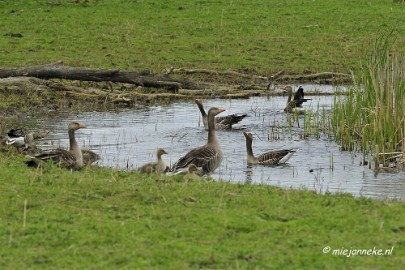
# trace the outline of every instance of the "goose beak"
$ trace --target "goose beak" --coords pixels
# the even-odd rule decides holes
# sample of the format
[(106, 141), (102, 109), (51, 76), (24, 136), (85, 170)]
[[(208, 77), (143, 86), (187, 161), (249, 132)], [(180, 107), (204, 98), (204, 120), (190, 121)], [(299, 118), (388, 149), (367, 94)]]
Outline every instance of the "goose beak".
[(82, 124), (79, 124), (79, 128), (86, 128), (86, 125)]

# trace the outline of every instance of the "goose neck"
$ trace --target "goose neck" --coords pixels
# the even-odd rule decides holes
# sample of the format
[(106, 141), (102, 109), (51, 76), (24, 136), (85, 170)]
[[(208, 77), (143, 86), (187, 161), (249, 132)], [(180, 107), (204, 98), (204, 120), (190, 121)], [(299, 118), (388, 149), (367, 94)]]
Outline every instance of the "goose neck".
[(246, 145), (247, 153), (248, 157), (252, 157), (252, 158), (254, 157), (252, 149), (252, 141), (247, 139), (246, 140)]

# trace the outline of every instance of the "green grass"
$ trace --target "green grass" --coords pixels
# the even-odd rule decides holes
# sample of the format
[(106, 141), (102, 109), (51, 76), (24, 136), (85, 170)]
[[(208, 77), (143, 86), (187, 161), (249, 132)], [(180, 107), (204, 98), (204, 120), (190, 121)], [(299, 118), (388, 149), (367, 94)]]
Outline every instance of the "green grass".
[[(62, 60), (69, 65), (78, 66), (125, 69), (130, 70), (144, 68), (159, 72), (171, 66), (190, 68), (232, 69), (267, 75), (283, 70), (289, 73), (328, 71), (347, 72), (351, 69), (358, 70), (363, 45), (371, 38), (395, 29), (399, 45), (405, 43), (405, 5), (390, 0), (352, 1), (347, 0), (303, 1), (299, 0), (285, 1), (274, 0), (238, 1), (121, 1), (91, 1), (87, 4), (77, 4), (72, 1), (52, 0), (0, 1), (0, 26), (2, 30), (0, 42), (0, 67), (11, 67), (41, 64)], [(22, 38), (8, 37), (10, 33), (22, 33)], [(404, 51), (404, 45), (397, 48)]]
[[(309, 191), (281, 189), (262, 185), (240, 185), (223, 182), (182, 182), (180, 178), (158, 178), (104, 168), (85, 168), (77, 173), (49, 166), (40, 171), (23, 166), (24, 157), (15, 152), (2, 149), (0, 155), (0, 269), (185, 269), (189, 268), (234, 269), (398, 269), (404, 265), (405, 203), (390, 200), (386, 201), (357, 198), (345, 194), (321, 195)], [(42, 64), (63, 60), (67, 65), (103, 68), (148, 69), (159, 72), (170, 66), (190, 68), (230, 69), (267, 75), (283, 69), (288, 73), (359, 70), (364, 44), (372, 37), (395, 29), (397, 52), (404, 52), (405, 30), (405, 5), (391, 1), (297, 1), (168, 1), (91, 1), (87, 4), (76, 4), (69, 0), (0, 1), (0, 67), (12, 67)], [(23, 103), (17, 93), (10, 94), (5, 88), (0, 110), (16, 106), (16, 111), (29, 111), (39, 109), (42, 103), (65, 104), (53, 96), (33, 91), (30, 103)], [(321, 252), (327, 246), (336, 249), (394, 249), (392, 256), (354, 256), (349, 258)], [(315, 115), (306, 118), (310, 132), (315, 124), (318, 133), (324, 120)], [(22, 33), (22, 38), (10, 37), (10, 33)], [(5, 130), (9, 125), (2, 120), (0, 127)], [(9, 113), (18, 118), (16, 112)]]
[[(24, 167), (22, 157), (6, 158), (8, 154), (2, 154), (0, 161), (0, 242), (0, 269), (68, 269), (114, 269), (118, 268), (143, 269), (186, 269), (190, 268), (219, 269), (300, 269), (308, 267), (322, 269), (394, 269), (405, 264), (404, 217), (405, 203), (357, 198), (348, 195), (319, 195), (309, 191), (285, 190), (264, 185), (240, 185), (223, 182), (202, 181), (185, 183), (179, 178), (158, 178), (100, 168), (86, 168), (79, 172), (72, 172), (51, 166), (41, 170)], [(348, 257), (322, 253), (325, 246), (335, 249), (394, 249), (392, 256), (356, 256)]]

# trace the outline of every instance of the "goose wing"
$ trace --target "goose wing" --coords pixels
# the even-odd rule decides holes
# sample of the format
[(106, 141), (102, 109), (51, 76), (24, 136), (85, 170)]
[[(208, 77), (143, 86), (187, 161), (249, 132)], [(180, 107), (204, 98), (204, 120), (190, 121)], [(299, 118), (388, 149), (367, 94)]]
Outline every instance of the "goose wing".
[(258, 161), (261, 163), (265, 164), (272, 165), (280, 163), (285, 163), (293, 154), (297, 150), (289, 149), (283, 149), (285, 150), (272, 151), (264, 153), (257, 157)]
[(190, 151), (184, 156), (177, 161), (172, 167), (172, 171), (177, 171), (186, 168), (191, 164), (195, 164), (198, 168), (202, 168), (203, 174), (209, 173), (215, 170), (219, 166), (222, 161), (222, 152), (217, 149), (211, 145), (205, 145), (194, 149)]
[(216, 125), (221, 127), (222, 128), (232, 128), (232, 125), (236, 124), (242, 121), (247, 115), (245, 114), (231, 114), (231, 115), (216, 117), (215, 119)]
[(56, 163), (60, 164), (61, 166), (71, 168), (75, 167), (76, 163), (76, 157), (70, 152), (66, 150), (62, 149), (54, 149), (54, 150), (34, 156), (35, 159), (38, 159), (43, 161), (47, 161), (51, 160)]
[(307, 101), (312, 99), (305, 99), (304, 96), (304, 91), (302, 87), (299, 87), (299, 88), (295, 94), (294, 93), (294, 98), (293, 100), (295, 104), (296, 107), (302, 107), (302, 104)]
[(297, 99), (296, 101), (295, 98), (292, 102), (294, 103), (295, 107), (302, 107), (302, 105), (303, 103), (309, 101), (307, 100), (311, 100), (313, 99), (309, 99), (301, 98), (302, 99)]

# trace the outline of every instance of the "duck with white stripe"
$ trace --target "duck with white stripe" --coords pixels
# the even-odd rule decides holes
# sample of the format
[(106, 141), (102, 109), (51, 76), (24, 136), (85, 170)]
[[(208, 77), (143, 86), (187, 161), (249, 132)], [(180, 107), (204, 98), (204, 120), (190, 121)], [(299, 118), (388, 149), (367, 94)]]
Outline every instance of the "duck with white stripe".
[(11, 145), (17, 148), (24, 146), (26, 150), (29, 146), (31, 146), (34, 140), (40, 139), (45, 137), (49, 134), (49, 130), (39, 131), (41, 132), (35, 133), (31, 133), (28, 129), (24, 128), (15, 128), (17, 129), (12, 129), (7, 132), (8, 137), (6, 141), (6, 145)]

